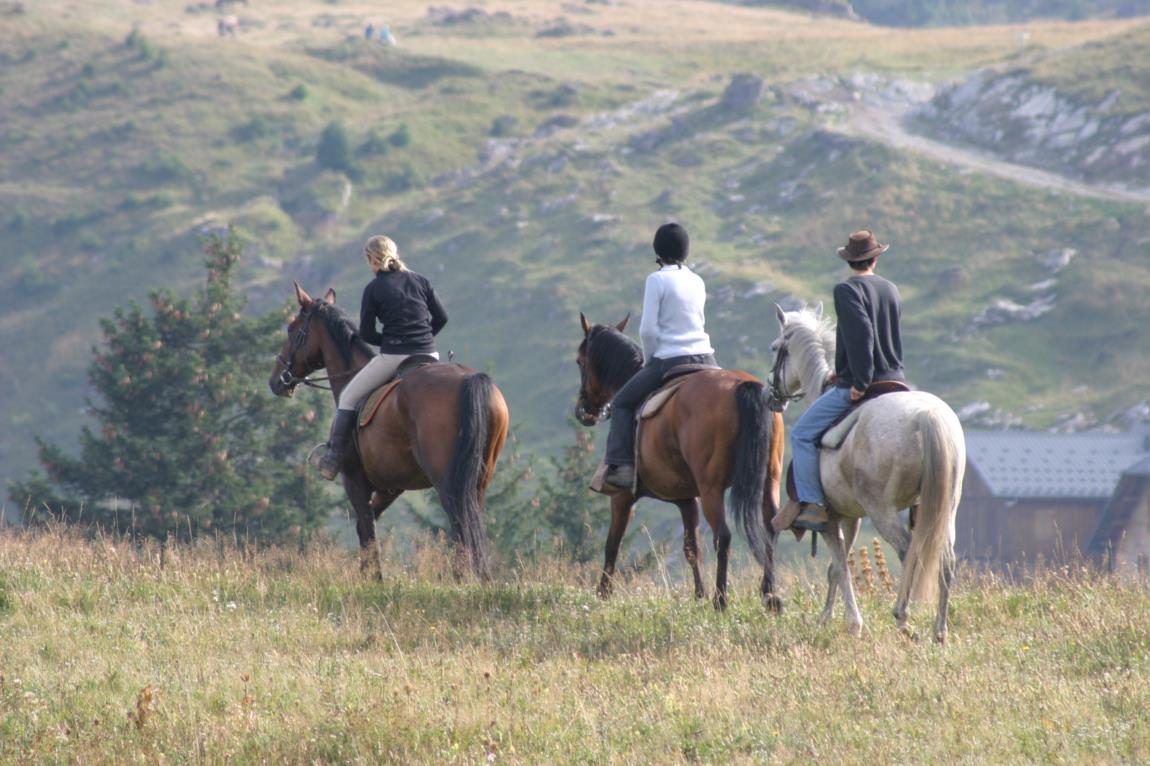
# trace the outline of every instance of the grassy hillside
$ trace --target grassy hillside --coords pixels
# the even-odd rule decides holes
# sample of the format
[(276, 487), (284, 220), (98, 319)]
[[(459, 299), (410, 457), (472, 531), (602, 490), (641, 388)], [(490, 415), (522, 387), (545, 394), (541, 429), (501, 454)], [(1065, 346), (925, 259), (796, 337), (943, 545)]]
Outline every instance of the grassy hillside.
[[(832, 252), (850, 229), (869, 223), (894, 244), (882, 267), (904, 287), (911, 377), (959, 406), (983, 399), (1039, 428), (1078, 408), (1100, 421), (1143, 398), (1150, 348), (1138, 324), (1150, 282), (1144, 251), (1150, 227), (1141, 208), (1035, 192), (822, 132), (825, 115), (791, 96), (791, 83), (814, 74), (861, 72), (916, 79), (947, 78), (1015, 56), (1014, 31), (1003, 27), (892, 32), (856, 23), (689, 0), (617, 5), (517, 0), (434, 14), (424, 2), (366, 3), (285, 1), (232, 7), (242, 22), (238, 38), (219, 38), (213, 9), (171, 0), (146, 4), (44, 0), (0, 18), (0, 216), (0, 371), (7, 395), (0, 404), (0, 475), (11, 479), (33, 464), (32, 434), (67, 443), (82, 419), (86, 367), (99, 316), (161, 284), (194, 287), (200, 276), (197, 234), (234, 221), (249, 242), (244, 276), (255, 311), (283, 305), (295, 278), (312, 291), (335, 285), (341, 302), (353, 309), (365, 276), (359, 246), (370, 233), (389, 232), (413, 267), (432, 276), (452, 315), (441, 344), (460, 360), (493, 372), (506, 393), (527, 451), (548, 450), (568, 434), (565, 418), (574, 397), (578, 310), (602, 322), (638, 311), (653, 229), (673, 216), (693, 234), (693, 257), (710, 286), (709, 322), (723, 363), (766, 373), (775, 301), (824, 299), (840, 271)], [(1037, 256), (1067, 246), (1080, 253), (1058, 277), (1055, 308), (1032, 322), (974, 329), (972, 322), (992, 300), (1033, 301), (1032, 285), (1051, 277)], [(1029, 24), (1035, 47), (1126, 46), (1128, 22)], [(320, 134), (333, 121), (343, 125), (354, 152), (349, 173), (322, 169), (314, 160)], [(764, 98), (748, 112), (723, 108), (721, 95), (735, 72), (753, 72), (767, 83)], [(361, 37), (365, 22), (388, 23), (400, 43), (394, 50)]]
[[(358, 581), (353, 553), (334, 549), (243, 554), (228, 545), (139, 549), (49, 534), (36, 537), (0, 535), (0, 623), (6, 660), (0, 675), (0, 762), (168, 763), (703, 764), (791, 763), (822, 759), (835, 763), (1141, 763), (1150, 759), (1150, 643), (1144, 628), (1145, 588), (1067, 570), (1045, 572), (1023, 587), (963, 575), (953, 601), (949, 644), (909, 641), (895, 632), (889, 612), (893, 597), (880, 577), (858, 579), (867, 632), (858, 640), (845, 635), (840, 616), (825, 628), (814, 624), (822, 599), (821, 578), (810, 571), (785, 572), (786, 613), (769, 617), (756, 601), (753, 567), (736, 566), (732, 607), (720, 615), (659, 568), (622, 584), (615, 599), (605, 604), (592, 595), (593, 573), (546, 561), (529, 570), (505, 570), (491, 586), (445, 583), (448, 558), (435, 548), (423, 548), (406, 564), (389, 563), (382, 584)], [(932, 610), (919, 608), (911, 623), (926, 628)]]
[(1094, 104), (1103, 102), (1110, 94), (1116, 93), (1117, 97), (1108, 113), (1115, 116), (1130, 115), (1150, 109), (1150, 79), (1145, 76), (1144, 52), (1150, 44), (1150, 23), (1142, 23), (1129, 31), (1102, 42), (1093, 42), (1065, 51), (1060, 54), (1040, 57), (1030, 69), (1029, 74), (1036, 82), (1055, 85), (1059, 91), (1082, 103)]

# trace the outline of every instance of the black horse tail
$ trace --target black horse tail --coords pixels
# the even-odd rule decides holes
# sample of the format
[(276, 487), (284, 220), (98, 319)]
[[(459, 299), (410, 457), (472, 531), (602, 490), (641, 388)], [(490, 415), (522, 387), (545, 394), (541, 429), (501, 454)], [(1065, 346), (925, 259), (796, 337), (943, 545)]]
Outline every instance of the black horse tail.
[(488, 537), (482, 518), (483, 507), (481, 487), (485, 487), (490, 477), (486, 476), (486, 456), (489, 431), (490, 403), (494, 386), (490, 377), (483, 372), (466, 376), (461, 384), (458, 411), (458, 432), (441, 499), (445, 511), (448, 517), (453, 538), (458, 542), (469, 559), (472, 570), (480, 579), (489, 579)]
[(741, 525), (758, 563), (764, 566), (767, 559), (767, 546), (770, 533), (765, 528), (762, 511), (765, 484), (768, 468), (772, 421), (772, 414), (763, 395), (764, 385), (756, 381), (745, 381), (738, 384), (736, 391), (738, 427), (734, 448), (735, 462), (731, 485), (730, 502), (736, 518)]

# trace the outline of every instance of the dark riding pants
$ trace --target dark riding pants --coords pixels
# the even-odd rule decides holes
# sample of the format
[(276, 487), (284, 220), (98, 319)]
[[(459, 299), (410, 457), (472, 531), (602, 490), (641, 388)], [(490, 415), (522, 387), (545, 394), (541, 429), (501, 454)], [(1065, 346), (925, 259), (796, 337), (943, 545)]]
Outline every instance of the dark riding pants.
[(634, 459), (635, 411), (647, 397), (660, 387), (664, 374), (673, 367), (686, 364), (716, 365), (712, 354), (682, 356), (666, 359), (653, 358), (644, 365), (616, 394), (612, 401), (611, 418), (606, 450), (606, 463), (613, 465), (633, 465)]

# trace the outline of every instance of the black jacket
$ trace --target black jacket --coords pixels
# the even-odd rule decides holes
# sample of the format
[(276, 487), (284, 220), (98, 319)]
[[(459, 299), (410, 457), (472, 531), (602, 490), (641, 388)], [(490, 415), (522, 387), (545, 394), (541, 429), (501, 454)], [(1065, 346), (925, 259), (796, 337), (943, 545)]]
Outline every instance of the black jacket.
[(891, 282), (877, 275), (852, 276), (837, 285), (834, 290), (834, 300), (837, 319), (835, 368), (838, 387), (852, 387), (864, 391), (874, 381), (905, 379), (902, 361), (901, 323), (901, 305), (897, 287)]
[[(362, 298), (359, 334), (363, 340), (380, 347), (380, 354), (408, 355), (435, 352), (434, 336), (447, 324), (447, 314), (427, 279), (418, 273), (407, 271), (382, 271), (365, 287)], [(377, 330), (377, 321), (382, 329)]]

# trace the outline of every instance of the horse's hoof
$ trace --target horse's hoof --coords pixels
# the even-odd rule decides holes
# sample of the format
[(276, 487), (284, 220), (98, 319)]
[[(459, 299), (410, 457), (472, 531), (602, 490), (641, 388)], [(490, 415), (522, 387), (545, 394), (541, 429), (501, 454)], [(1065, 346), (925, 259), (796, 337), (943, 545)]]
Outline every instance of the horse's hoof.
[(763, 605), (767, 612), (777, 615), (781, 615), (784, 610), (784, 601), (776, 594), (763, 594)]

